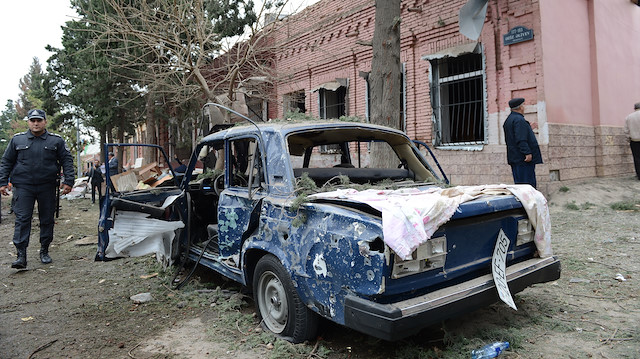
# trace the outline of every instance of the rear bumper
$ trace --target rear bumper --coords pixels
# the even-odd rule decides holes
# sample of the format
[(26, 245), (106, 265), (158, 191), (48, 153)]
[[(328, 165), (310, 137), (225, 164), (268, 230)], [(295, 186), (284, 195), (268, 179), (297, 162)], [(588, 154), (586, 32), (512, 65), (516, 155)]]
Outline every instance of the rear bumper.
[[(440, 322), (445, 319), (454, 317), (488, 305), (499, 300), (498, 294), (491, 274), (484, 276), (450, 287), (436, 291), (414, 298), (390, 304), (380, 304), (356, 296), (350, 295), (345, 298), (345, 326), (384, 340), (397, 340), (416, 333), (421, 329)], [(519, 292), (531, 285), (555, 280), (560, 277), (561, 267), (559, 259), (555, 256), (546, 258), (537, 258), (513, 265), (507, 268), (507, 281), (512, 294)]]

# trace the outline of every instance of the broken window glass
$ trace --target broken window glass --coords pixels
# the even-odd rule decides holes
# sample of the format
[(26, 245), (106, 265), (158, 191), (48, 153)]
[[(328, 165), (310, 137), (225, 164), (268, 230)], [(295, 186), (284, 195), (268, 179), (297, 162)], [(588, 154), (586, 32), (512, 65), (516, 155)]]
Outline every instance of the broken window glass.
[(295, 91), (284, 95), (284, 111), (285, 113), (289, 112), (293, 112), (306, 113), (306, 109), (305, 100), (306, 98), (304, 89), (303, 90)]

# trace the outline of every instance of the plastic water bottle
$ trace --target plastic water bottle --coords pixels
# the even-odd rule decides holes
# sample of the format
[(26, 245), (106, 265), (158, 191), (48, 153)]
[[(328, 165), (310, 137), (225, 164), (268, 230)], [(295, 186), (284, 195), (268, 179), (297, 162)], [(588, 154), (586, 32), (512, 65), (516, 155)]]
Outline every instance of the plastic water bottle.
[(472, 349), (471, 356), (472, 359), (488, 359), (497, 357), (500, 353), (509, 348), (510, 345), (509, 342), (495, 342), (495, 343), (487, 345), (479, 349), (473, 350)]

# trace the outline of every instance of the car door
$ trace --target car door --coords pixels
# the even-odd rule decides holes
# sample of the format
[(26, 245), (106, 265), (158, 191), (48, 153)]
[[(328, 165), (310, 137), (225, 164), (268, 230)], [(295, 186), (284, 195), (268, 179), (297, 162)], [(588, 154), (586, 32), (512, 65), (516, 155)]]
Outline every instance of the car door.
[[(105, 144), (105, 153), (111, 152), (114, 148), (136, 158), (136, 164), (121, 173), (111, 173), (109, 167), (105, 165), (106, 192), (101, 204), (98, 222), (98, 247), (95, 260), (106, 260), (121, 257), (138, 256), (154, 253), (166, 264), (171, 264), (176, 254), (177, 234), (185, 233), (186, 229), (184, 217), (186, 212), (185, 193), (179, 185), (182, 176), (176, 176), (169, 159), (161, 146), (142, 144)], [(156, 153), (145, 158), (142, 148), (155, 149)]]
[(219, 248), (221, 257), (226, 257), (233, 260), (225, 263), (240, 268), (240, 253), (243, 241), (247, 239), (257, 228), (261, 211), (262, 201), (266, 194), (266, 184), (265, 165), (259, 138), (255, 136), (247, 136), (227, 140), (225, 148), (225, 187), (220, 196), (218, 208), (218, 220)]

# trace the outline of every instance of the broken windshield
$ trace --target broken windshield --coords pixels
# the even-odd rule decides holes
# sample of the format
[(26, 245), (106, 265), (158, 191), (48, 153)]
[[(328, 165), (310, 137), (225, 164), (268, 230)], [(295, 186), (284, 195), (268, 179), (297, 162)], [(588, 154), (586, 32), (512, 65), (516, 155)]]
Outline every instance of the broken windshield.
[(367, 130), (360, 128), (342, 128), (330, 130), (316, 130), (294, 133), (287, 138), (290, 160), (296, 178), (310, 177), (319, 188), (328, 184), (339, 185), (350, 184), (409, 183), (437, 182), (436, 178), (426, 163), (416, 151), (407, 138), (398, 134), (374, 130)]

